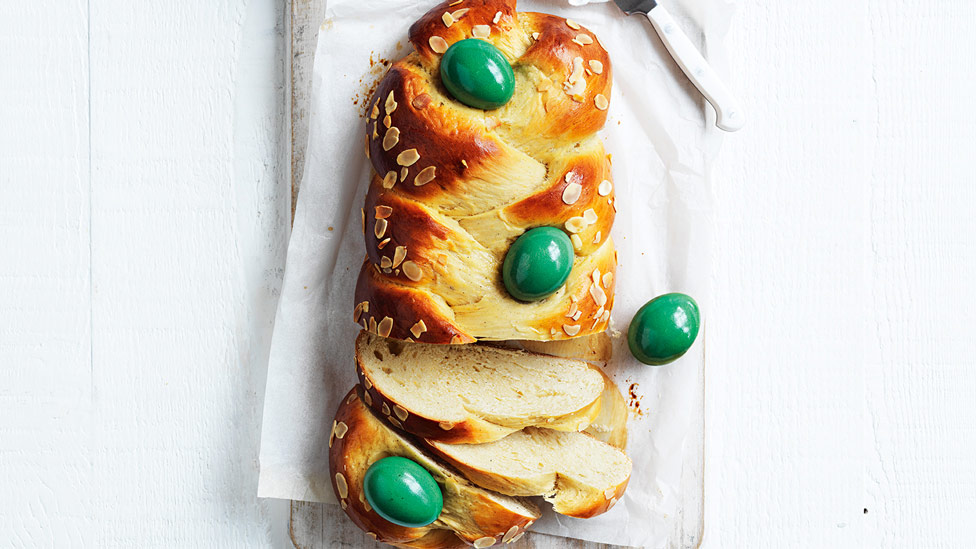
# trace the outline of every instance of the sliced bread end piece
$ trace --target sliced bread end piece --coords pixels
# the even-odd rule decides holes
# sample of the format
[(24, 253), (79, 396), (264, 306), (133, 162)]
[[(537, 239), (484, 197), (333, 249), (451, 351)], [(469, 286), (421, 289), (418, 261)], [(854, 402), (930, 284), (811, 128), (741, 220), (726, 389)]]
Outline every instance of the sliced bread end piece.
[(474, 445), (455, 445), (432, 441), (426, 441), (435, 452), (460, 470), (469, 480), (487, 489), (514, 496), (542, 496), (553, 504), (555, 512), (578, 518), (589, 518), (603, 513), (612, 508), (622, 495), (630, 478), (632, 463), (623, 451), (583, 433), (558, 431), (530, 427), (494, 442)]

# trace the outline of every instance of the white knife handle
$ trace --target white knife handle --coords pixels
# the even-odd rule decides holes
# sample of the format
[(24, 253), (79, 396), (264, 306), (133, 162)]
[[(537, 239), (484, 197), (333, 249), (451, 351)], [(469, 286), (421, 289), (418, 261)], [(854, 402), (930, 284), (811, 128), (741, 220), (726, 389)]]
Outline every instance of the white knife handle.
[(678, 65), (716, 111), (717, 117), (716, 124), (720, 129), (731, 132), (741, 129), (745, 123), (744, 112), (733, 95), (706, 61), (663, 6), (659, 5), (646, 14)]

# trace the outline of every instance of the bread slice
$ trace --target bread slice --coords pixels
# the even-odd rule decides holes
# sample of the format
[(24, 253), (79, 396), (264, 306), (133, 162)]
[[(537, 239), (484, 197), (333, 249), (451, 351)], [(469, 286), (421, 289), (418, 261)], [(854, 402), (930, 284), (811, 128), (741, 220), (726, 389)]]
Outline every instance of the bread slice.
[(610, 510), (623, 493), (630, 478), (632, 463), (624, 452), (583, 433), (554, 431), (549, 429), (530, 427), (494, 442), (474, 445), (455, 445), (432, 441), (427, 442), (435, 452), (456, 467), (470, 480), (483, 488), (514, 496), (533, 496), (540, 495), (553, 504), (556, 512), (578, 518), (589, 518)]
[(593, 363), (602, 364), (608, 363), (612, 356), (612, 340), (606, 332), (599, 333), (562, 340), (544, 341), (521, 340), (517, 342), (523, 349), (531, 352), (566, 358), (581, 360)]
[(586, 362), (482, 345), (440, 345), (405, 342), (381, 337), (364, 331), (358, 336), (356, 354), (361, 385), (366, 389), (366, 403), (389, 419), (394, 425), (421, 437), (452, 443), (482, 443), (500, 439), (527, 426), (544, 426), (553, 430), (576, 431), (585, 429), (601, 412), (601, 396), (605, 388), (604, 376), (599, 368)]
[(627, 438), (627, 421), (629, 417), (629, 412), (627, 402), (614, 382), (605, 374), (605, 387), (600, 399), (601, 405), (600, 412), (583, 432), (603, 442), (622, 450), (626, 450)]
[[(406, 436), (401, 434), (370, 411), (361, 400), (361, 387), (348, 392), (336, 414), (329, 443), (329, 462), (334, 491), (343, 510), (362, 529), (379, 541), (409, 547), (440, 549), (470, 545), (485, 547), (517, 537), (540, 516), (539, 509), (528, 500), (495, 493), (476, 486), (420, 448)], [(419, 528), (402, 527), (389, 522), (379, 516), (369, 505), (362, 490), (362, 481), (367, 469), (376, 461), (387, 456), (401, 456), (413, 460), (430, 472), (443, 491), (444, 508), (435, 523)]]

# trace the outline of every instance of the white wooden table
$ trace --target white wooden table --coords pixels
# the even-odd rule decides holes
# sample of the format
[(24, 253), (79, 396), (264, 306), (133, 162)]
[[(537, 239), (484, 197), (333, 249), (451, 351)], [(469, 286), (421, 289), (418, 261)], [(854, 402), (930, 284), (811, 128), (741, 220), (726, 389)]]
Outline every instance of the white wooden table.
[[(0, 496), (0, 547), (290, 547), (288, 503), (254, 498), (265, 363), (290, 211), (290, 102), (289, 30), (292, 10), (280, 0), (167, 1), (75, 0), (8, 0), (0, 4)], [(713, 307), (709, 316), (706, 400), (705, 547), (968, 547), (976, 534), (976, 283), (976, 177), (972, 168), (976, 139), (976, 3), (966, 0), (910, 3), (904, 0), (777, 2), (742, 0), (725, 50), (751, 121), (744, 131), (727, 139), (714, 175), (717, 188)], [(358, 546), (336, 523), (321, 522), (320, 546)]]

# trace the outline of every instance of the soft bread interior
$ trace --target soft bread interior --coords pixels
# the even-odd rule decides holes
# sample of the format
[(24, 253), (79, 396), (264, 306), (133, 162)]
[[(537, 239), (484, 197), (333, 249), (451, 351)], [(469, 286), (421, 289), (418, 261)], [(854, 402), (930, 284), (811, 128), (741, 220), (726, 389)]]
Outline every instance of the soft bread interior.
[[(478, 345), (451, 346), (400, 342), (363, 332), (357, 342), (357, 353), (360, 367), (375, 389), (412, 413), (437, 421), (457, 423), (472, 415), (496, 424), (517, 429), (529, 425), (552, 424), (554, 420), (589, 407), (599, 398), (605, 387), (603, 376), (599, 370), (580, 361)], [(577, 420), (571, 426), (574, 431), (580, 425)]]
[(556, 512), (573, 515), (579, 509), (590, 505), (595, 498), (608, 500), (619, 496), (618, 492), (628, 481), (632, 467), (630, 459), (620, 450), (582, 433), (563, 432), (540, 428), (527, 428), (494, 442), (470, 445), (454, 445), (428, 441), (436, 451), (460, 468), (470, 480), (483, 487), (513, 496), (541, 495), (554, 504)]

